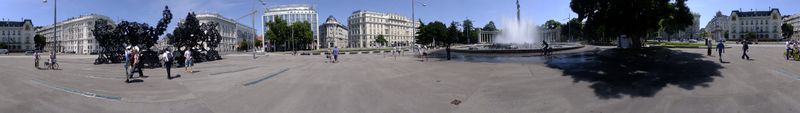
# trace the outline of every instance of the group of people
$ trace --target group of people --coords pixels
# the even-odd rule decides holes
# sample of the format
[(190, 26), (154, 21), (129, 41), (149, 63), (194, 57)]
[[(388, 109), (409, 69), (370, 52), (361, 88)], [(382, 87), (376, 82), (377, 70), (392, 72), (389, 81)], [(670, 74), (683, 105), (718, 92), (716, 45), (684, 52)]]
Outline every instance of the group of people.
[(330, 51), (329, 53), (331, 54), (326, 55), (327, 58), (329, 62), (334, 63), (338, 62), (338, 59), (339, 51), (338, 47), (333, 47)]
[(790, 60), (791, 59), (796, 60), (800, 60), (800, 41), (796, 40), (792, 40), (785, 42), (786, 47), (786, 51), (785, 54), (786, 60)]
[[(146, 78), (149, 76), (145, 76), (142, 69), (143, 65), (141, 57), (141, 52), (138, 47), (127, 47), (125, 51), (124, 57), (125, 61), (125, 66), (124, 66), (126, 74), (126, 78), (125, 82), (130, 83), (132, 78), (135, 73), (138, 73), (140, 78)], [(163, 63), (166, 70), (168, 79), (173, 79), (173, 76), (171, 74), (171, 69), (174, 63), (174, 56), (170, 49), (164, 49), (164, 51), (159, 57)], [(183, 55), (185, 59), (184, 66), (185, 70), (184, 71), (188, 73), (192, 73), (193, 61), (192, 53), (190, 50), (186, 50)]]
[[(748, 54), (750, 46), (749, 48), (749, 45), (753, 42), (751, 42), (747, 40), (743, 40), (739, 42), (742, 44), (742, 54), (741, 59), (751, 60)], [(717, 52), (718, 50), (719, 58), (720, 62), (724, 62), (722, 58), (723, 53), (725, 52), (725, 48), (724, 41), (719, 41), (716, 46)], [(710, 44), (709, 42), (709, 54), (710, 52)]]

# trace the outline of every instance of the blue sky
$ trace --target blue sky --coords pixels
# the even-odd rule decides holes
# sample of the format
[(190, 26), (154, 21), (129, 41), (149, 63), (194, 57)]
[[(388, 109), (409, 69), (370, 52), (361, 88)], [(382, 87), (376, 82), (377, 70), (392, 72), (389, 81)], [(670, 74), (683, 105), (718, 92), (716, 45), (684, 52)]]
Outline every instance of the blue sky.
[[(260, 12), (265, 7), (255, 3), (258, 0), (61, 0), (58, 4), (58, 21), (84, 14), (94, 13), (109, 16), (117, 22), (122, 20), (144, 22), (154, 26), (160, 17), (161, 11), (165, 5), (169, 6), (173, 13), (174, 18), (167, 32), (171, 32), (179, 18), (184, 18), (189, 11), (202, 12), (214, 12), (219, 13), (229, 18), (237, 18), (243, 16), (255, 6)], [(515, 0), (417, 0), (428, 5), (424, 7), (418, 5), (416, 16), (426, 22), (436, 20), (448, 23), (452, 21), (460, 21), (471, 18), (476, 26), (481, 27), (490, 21), (495, 21), (500, 28), (503, 19), (510, 19), (515, 17)], [(297, 4), (314, 4), (317, 8), (322, 23), (331, 14), (342, 23), (346, 23), (346, 19), (353, 11), (362, 9), (382, 12), (397, 13), (411, 17), (410, 0), (264, 0), (268, 5)], [(692, 11), (701, 14), (700, 27), (704, 27), (717, 11), (721, 11), (727, 15), (733, 10), (741, 9), (747, 11), (752, 10), (765, 10), (769, 8), (780, 8), (782, 15), (788, 15), (800, 12), (800, 0), (689, 0), (688, 4)], [(0, 18), (19, 21), (21, 18), (32, 19), (35, 25), (40, 26), (52, 24), (53, 7), (52, 0), (45, 4), (40, 0), (4, 0), (0, 7)], [(550, 19), (565, 22), (566, 18), (577, 16), (569, 9), (569, 0), (521, 0), (522, 18), (533, 21), (539, 25)], [(251, 18), (246, 18), (238, 21), (247, 25), (251, 25)], [(256, 29), (261, 30), (260, 23), (256, 23)]]

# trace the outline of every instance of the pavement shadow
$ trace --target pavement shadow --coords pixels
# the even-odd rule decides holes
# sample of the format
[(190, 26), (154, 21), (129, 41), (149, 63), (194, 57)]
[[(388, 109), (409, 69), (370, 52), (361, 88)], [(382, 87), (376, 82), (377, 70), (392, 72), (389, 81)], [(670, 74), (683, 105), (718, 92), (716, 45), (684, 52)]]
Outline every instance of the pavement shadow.
[(676, 86), (683, 89), (692, 90), (698, 87), (709, 87), (708, 83), (713, 82), (715, 76), (722, 77), (719, 70), (723, 68), (721, 65), (713, 61), (703, 60), (704, 54), (682, 52), (658, 47), (653, 47), (636, 50), (612, 49), (601, 51), (597, 53), (589, 53), (554, 56), (546, 61), (548, 67), (563, 70), (563, 76), (569, 76), (574, 79), (573, 82), (587, 82), (592, 84), (589, 87), (593, 89), (597, 97), (603, 99), (610, 99), (621, 98), (625, 96), (636, 97), (651, 97), (669, 85)]
[(132, 79), (132, 80), (125, 82), (128, 83), (138, 83), (145, 82), (141, 79)]

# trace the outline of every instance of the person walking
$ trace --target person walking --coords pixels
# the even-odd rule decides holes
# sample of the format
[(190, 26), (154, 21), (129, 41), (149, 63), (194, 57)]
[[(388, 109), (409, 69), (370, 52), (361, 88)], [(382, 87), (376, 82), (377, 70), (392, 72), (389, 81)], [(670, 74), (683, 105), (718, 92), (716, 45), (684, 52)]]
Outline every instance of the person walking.
[(171, 73), (171, 69), (173, 62), (174, 57), (173, 56), (169, 49), (165, 49), (167, 50), (161, 55), (163, 59), (164, 62), (164, 66), (166, 70), (168, 79), (172, 79)]
[(125, 63), (124, 67), (125, 69), (126, 82), (129, 82), (131, 78), (131, 74), (129, 69), (131, 65), (131, 55), (130, 57), (131, 53), (131, 47), (129, 46), (127, 47), (126, 47), (124, 55)]
[(34, 52), (35, 67), (36, 68), (38, 69), (39, 68), (38, 65), (39, 67), (40, 53), (39, 52)]
[(749, 49), (749, 44), (750, 42), (746, 40), (744, 40), (742, 41), (743, 47), (742, 45), (743, 53), (741, 57), (743, 59), (751, 60), (750, 59), (750, 58), (747, 54), (747, 53)]
[(338, 61), (338, 57), (339, 51), (338, 47), (334, 46), (333, 50), (332, 51), (333, 59), (333, 63), (339, 62)]
[(184, 53), (185, 63), (184, 61), (185, 72), (192, 73), (193, 71), (192, 72), (193, 61), (192, 57), (191, 53), (192, 54), (190, 49), (187, 49)]
[(725, 49), (724, 42), (725, 41), (719, 41), (716, 48), (717, 48), (717, 50), (719, 54), (719, 58), (720, 62), (724, 62), (722, 60), (722, 55), (724, 52), (724, 47)]
[(133, 63), (134, 71), (138, 72), (140, 78), (145, 78), (148, 76), (145, 76), (144, 77), (142, 68), (143, 64), (141, 61), (141, 53), (138, 47), (134, 47), (133, 50), (132, 55), (133, 53)]

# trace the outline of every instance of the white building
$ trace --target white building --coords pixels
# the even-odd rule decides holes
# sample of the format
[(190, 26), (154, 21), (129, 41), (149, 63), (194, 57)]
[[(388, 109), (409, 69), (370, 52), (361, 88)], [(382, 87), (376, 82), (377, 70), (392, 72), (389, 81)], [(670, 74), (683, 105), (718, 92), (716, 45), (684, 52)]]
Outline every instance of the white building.
[[(91, 54), (99, 52), (100, 48), (95, 39), (92, 32), (94, 28), (95, 21), (102, 19), (106, 20), (110, 23), (116, 23), (107, 16), (92, 14), (87, 15), (82, 15), (77, 17), (73, 17), (63, 21), (57, 23), (56, 27), (58, 31), (57, 34), (57, 52), (67, 53), (86, 54)], [(50, 25), (36, 30), (36, 33), (42, 35), (46, 38), (46, 45), (45, 50), (52, 50), (54, 45), (53, 30), (54, 26)]]
[(344, 48), (348, 47), (348, 32), (347, 27), (344, 26), (337, 21), (333, 16), (329, 16), (326, 20), (326, 22), (318, 28), (320, 29), (321, 42), (322, 48), (331, 48), (333, 47)]
[(217, 29), (222, 37), (219, 46), (215, 49), (220, 52), (224, 52), (235, 51), (235, 48), (238, 47), (239, 42), (243, 40), (250, 42), (254, 39), (256, 35), (255, 33), (255, 29), (243, 24), (237, 22), (233, 19), (227, 18), (216, 13), (198, 13), (196, 16), (200, 24), (204, 24), (214, 22), (218, 24)]
[(731, 26), (730, 21), (730, 17), (726, 15), (724, 15), (720, 12), (718, 11), (714, 17), (709, 21), (705, 27), (705, 31), (709, 33), (711, 39), (720, 40), (725, 40), (725, 33), (730, 33)]
[[(537, 33), (539, 33), (539, 37), (543, 40), (548, 42), (552, 42), (561, 41), (562, 37), (561, 29), (563, 29), (560, 26), (553, 29), (546, 28), (548, 27), (543, 25), (538, 28), (537, 29)], [(533, 42), (536, 43), (542, 43), (540, 42)]]
[[(274, 17), (279, 17), (286, 21), (290, 26), (292, 23), (306, 21), (310, 23), (310, 27), (313, 33), (313, 40), (312, 48), (315, 49), (320, 47), (319, 33), (318, 26), (318, 15), (315, 8), (313, 6), (304, 4), (294, 4), (292, 5), (286, 5), (272, 6), (267, 8), (263, 17), (262, 18), (262, 24), (264, 29), (261, 34), (266, 34), (270, 27), (265, 23), (271, 22), (276, 18)], [(264, 40), (265, 45), (268, 45), (269, 42), (266, 40)], [(266, 36), (263, 38), (267, 38)]]
[(383, 35), (388, 42), (389, 46), (393, 45), (402, 46), (412, 44), (415, 36), (412, 30), (417, 29), (413, 25), (413, 20), (407, 17), (398, 14), (374, 12), (375, 11), (357, 10), (359, 11), (354, 11), (348, 20), (350, 47), (357, 48), (372, 48), (379, 47), (379, 44), (375, 40), (379, 35)]
[(757, 40), (779, 40), (783, 39), (782, 33), (780, 28), (783, 22), (780, 12), (776, 7), (768, 11), (742, 11), (736, 10), (732, 11), (730, 16), (731, 20), (731, 25), (730, 40), (740, 40), (747, 36), (745, 35), (751, 32), (755, 34)]
[(493, 43), (495, 38), (498, 36), (501, 31), (490, 31), (478, 30), (479, 37), (478, 39), (478, 43), (485, 44), (489, 44)]
[(788, 16), (787, 18), (784, 18), (784, 22), (793, 26), (794, 28), (794, 34), (789, 38), (794, 39), (800, 39), (800, 13), (796, 13), (796, 14)]
[(7, 20), (0, 21), (0, 43), (4, 43), (9, 51), (19, 51), (34, 50), (35, 48), (34, 38), (35, 34), (33, 25), (30, 19), (25, 19), (21, 21), (5, 21)]

